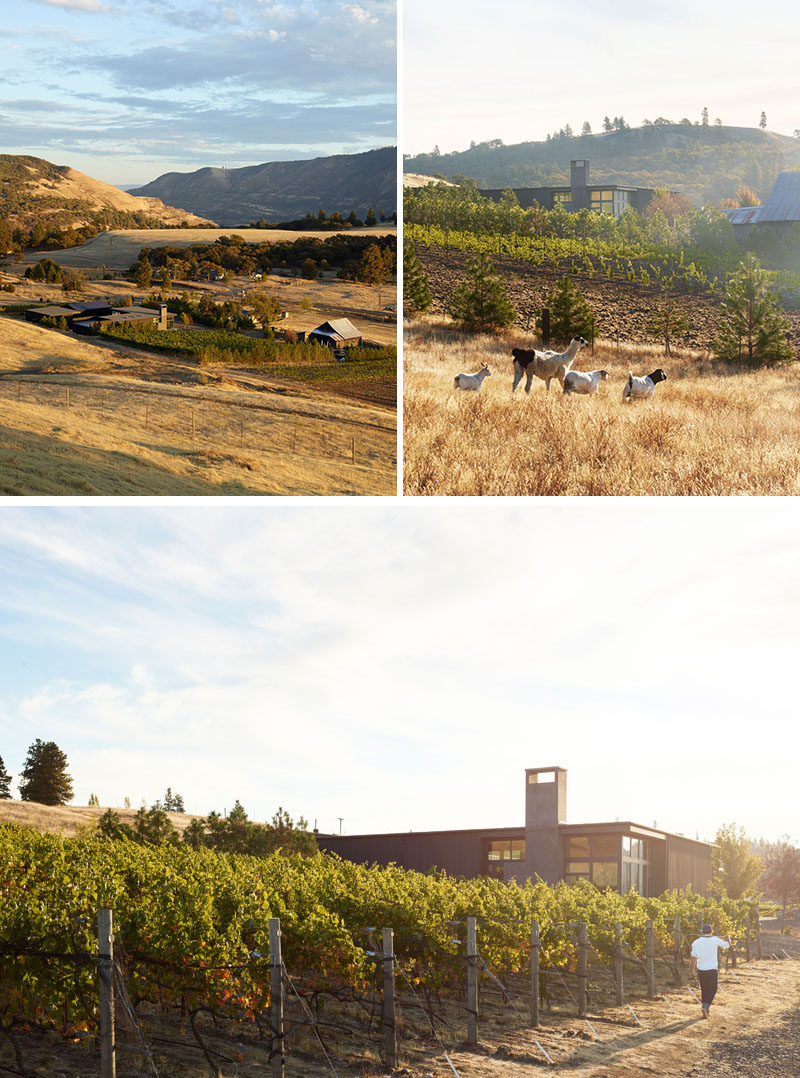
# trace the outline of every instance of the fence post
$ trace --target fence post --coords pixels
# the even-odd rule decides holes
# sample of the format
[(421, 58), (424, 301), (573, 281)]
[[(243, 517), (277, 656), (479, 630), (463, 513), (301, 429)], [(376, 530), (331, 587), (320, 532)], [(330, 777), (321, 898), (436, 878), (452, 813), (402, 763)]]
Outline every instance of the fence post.
[(543, 344), (547, 345), (550, 340), (550, 309), (546, 307), (542, 309), (541, 317), (542, 337)]
[(285, 1070), (285, 1052), (283, 1002), (283, 987), (280, 918), (269, 918), (270, 976), (270, 997), (271, 1001), (270, 1014), (272, 1038), (271, 1051), (273, 1078), (284, 1078)]
[(530, 1012), (531, 1026), (535, 1028), (539, 1027), (539, 975), (540, 947), (539, 924), (535, 919), (532, 923), (531, 940), (531, 993)]
[(654, 936), (653, 921), (648, 919), (646, 925), (646, 964), (645, 968), (647, 988), (647, 998), (651, 1000), (655, 998), (654, 957)]
[(623, 971), (622, 924), (618, 922), (615, 925), (615, 970), (616, 992), (616, 1001), (618, 1006), (622, 1006), (624, 1002)]
[(474, 1048), (477, 1044), (478, 1004), (478, 975), (476, 917), (467, 917), (467, 998), (468, 1020), (468, 1045)]
[(385, 1059), (387, 1067), (395, 1068), (397, 1061), (397, 1038), (395, 1014), (395, 977), (393, 943), (393, 929), (385, 926), (382, 931), (383, 941), (383, 1012), (382, 1017)]
[(681, 944), (681, 918), (678, 914), (674, 919), (673, 936), (673, 954), (674, 982), (676, 987), (679, 987), (682, 981)]
[(114, 970), (113, 943), (113, 917), (111, 909), (103, 908), (98, 911), (98, 967), (99, 989), (99, 1021), (101, 1072), (102, 1078), (115, 1078), (116, 1072), (113, 968)]
[(578, 1010), (579, 1017), (585, 1016), (587, 1008), (587, 953), (588, 949), (587, 934), (587, 922), (579, 922), (578, 928), (577, 986)]

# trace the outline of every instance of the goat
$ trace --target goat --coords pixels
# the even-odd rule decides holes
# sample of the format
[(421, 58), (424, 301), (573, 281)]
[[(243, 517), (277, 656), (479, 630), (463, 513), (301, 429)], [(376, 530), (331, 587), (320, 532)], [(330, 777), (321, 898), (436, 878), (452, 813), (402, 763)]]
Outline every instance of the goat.
[(485, 362), (479, 371), (473, 374), (460, 373), (455, 376), (454, 381), (454, 389), (461, 389), (466, 390), (479, 391), (485, 378), (490, 376), (491, 372)]
[(525, 373), (526, 379), (525, 392), (529, 393), (533, 377), (536, 376), (545, 381), (548, 394), (551, 380), (556, 377), (563, 387), (565, 378), (580, 348), (589, 343), (581, 337), (574, 337), (565, 352), (543, 351), (516, 348), (512, 349), (514, 369), (513, 393)]
[(630, 400), (642, 400), (649, 399), (653, 394), (656, 384), (667, 379), (667, 373), (659, 367), (649, 375), (642, 377), (635, 377), (631, 371), (624, 387), (622, 398), (623, 402)]
[(565, 377), (563, 387), (564, 394), (579, 393), (593, 395), (597, 394), (600, 382), (608, 379), (608, 372), (603, 369), (589, 372), (568, 371)]

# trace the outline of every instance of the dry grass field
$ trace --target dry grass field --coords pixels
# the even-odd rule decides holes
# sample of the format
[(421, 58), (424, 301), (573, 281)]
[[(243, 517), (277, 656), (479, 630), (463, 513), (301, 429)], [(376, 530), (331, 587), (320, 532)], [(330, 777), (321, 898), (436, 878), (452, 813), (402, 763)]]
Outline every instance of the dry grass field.
[(84, 269), (105, 266), (112, 270), (127, 269), (137, 258), (142, 247), (170, 246), (179, 249), (195, 243), (213, 243), (222, 236), (239, 235), (248, 243), (290, 242), (307, 236), (323, 240), (329, 236), (343, 234), (381, 236), (396, 233), (396, 228), (376, 226), (372, 228), (348, 229), (340, 232), (315, 230), (301, 231), (251, 229), (176, 228), (129, 230), (116, 230), (98, 234), (82, 246), (51, 252), (34, 252), (26, 257), (25, 263), (38, 261), (43, 257), (49, 257), (60, 265)]
[[(800, 371), (793, 364), (775, 370), (737, 371), (716, 364), (704, 353), (685, 351), (666, 357), (657, 346), (598, 343), (593, 354), (583, 349), (574, 365), (577, 370), (607, 369), (609, 376), (596, 397), (564, 396), (555, 381), (548, 397), (543, 382), (535, 378), (528, 398), (521, 384), (512, 398), (511, 347), (531, 343), (519, 332), (472, 336), (460, 333), (440, 319), (428, 318), (407, 325), (404, 342), (404, 494), (414, 495), (800, 495)], [(641, 376), (660, 366), (669, 374), (650, 401), (623, 405), (620, 398), (629, 369)], [(454, 374), (477, 371), (483, 361), (492, 369), (480, 393), (453, 390)]]
[(3, 318), (0, 322), (0, 495), (157, 495), (364, 494), (390, 495), (396, 492), (396, 411), (391, 407), (344, 399), (329, 392), (247, 370), (206, 368), (110, 343), (102, 343)]

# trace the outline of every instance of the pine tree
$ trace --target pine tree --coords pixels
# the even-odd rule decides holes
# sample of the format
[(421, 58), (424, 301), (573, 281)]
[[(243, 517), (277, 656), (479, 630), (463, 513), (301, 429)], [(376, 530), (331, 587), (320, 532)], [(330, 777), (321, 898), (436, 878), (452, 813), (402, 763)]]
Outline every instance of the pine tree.
[(593, 326), (594, 322), (592, 312), (586, 300), (576, 288), (569, 277), (564, 277), (559, 282), (554, 293), (549, 298), (547, 303), (550, 313), (550, 336), (557, 342), (568, 343), (574, 336), (581, 336), (590, 339), (593, 334)]
[(452, 294), (447, 312), (463, 328), (470, 331), (489, 331), (510, 326), (516, 318), (516, 312), (509, 302), (504, 284), (489, 256), (483, 253), (469, 263), (467, 277), (461, 281)]
[(0, 757), (0, 800), (4, 800), (11, 799), (10, 786), (12, 776), (6, 771), (2, 757)]
[(67, 803), (73, 795), (71, 778), (67, 772), (67, 757), (54, 742), (44, 742), (38, 739), (29, 747), (20, 785), (20, 796), (23, 801), (30, 801), (53, 806)]
[(714, 350), (720, 358), (730, 361), (743, 361), (753, 367), (792, 359), (793, 355), (787, 340), (789, 326), (778, 300), (769, 290), (767, 272), (761, 268), (760, 261), (749, 252), (739, 270), (728, 281), (722, 306), (723, 316), (713, 343)]
[(426, 311), (432, 303), (432, 298), (429, 286), (429, 279), (419, 262), (413, 241), (408, 238), (404, 238), (403, 249), (403, 307), (404, 315), (412, 315)]

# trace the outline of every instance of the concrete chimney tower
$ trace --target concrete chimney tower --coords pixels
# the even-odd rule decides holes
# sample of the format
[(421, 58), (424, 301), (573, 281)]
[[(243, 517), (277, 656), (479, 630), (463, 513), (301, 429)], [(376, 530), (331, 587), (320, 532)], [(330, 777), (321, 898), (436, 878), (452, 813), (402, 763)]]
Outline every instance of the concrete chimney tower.
[(526, 769), (525, 822), (525, 875), (534, 879), (537, 875), (552, 885), (563, 877), (563, 857), (558, 825), (566, 822), (566, 769), (558, 767), (543, 768)]

